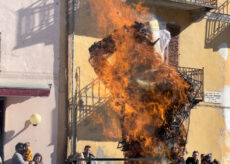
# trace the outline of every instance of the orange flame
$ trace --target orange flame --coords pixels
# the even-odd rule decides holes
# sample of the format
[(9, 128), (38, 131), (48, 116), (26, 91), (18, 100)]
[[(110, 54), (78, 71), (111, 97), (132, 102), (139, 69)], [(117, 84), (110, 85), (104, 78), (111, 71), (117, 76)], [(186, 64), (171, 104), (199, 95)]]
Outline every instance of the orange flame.
[[(177, 132), (179, 132), (178, 137), (175, 137), (173, 144), (179, 144), (179, 146), (172, 146), (165, 142), (166, 140), (160, 138), (161, 129), (166, 126), (165, 131), (170, 132), (168, 125), (172, 115), (177, 115), (182, 106), (186, 106), (188, 102), (187, 93), (189, 86), (179, 75), (176, 70), (161, 62), (161, 58), (159, 54), (155, 52), (151, 39), (147, 34), (143, 36), (141, 32), (148, 30), (149, 24), (144, 24), (146, 25), (136, 23), (136, 24), (130, 27), (126, 26), (116, 31), (106, 39), (97, 44), (93, 45), (90, 49), (91, 53), (91, 57), (90, 62), (99, 77), (109, 89), (113, 99), (112, 103), (115, 110), (120, 113), (121, 118), (123, 118), (122, 127), (123, 125), (123, 136), (128, 144), (138, 143), (135, 152), (131, 151), (126, 152), (126, 157), (154, 157), (165, 156), (170, 159), (172, 158), (172, 152), (176, 153), (176, 157), (182, 157), (182, 151), (184, 147), (180, 140), (185, 140), (185, 129), (182, 124)], [(181, 150), (173, 150), (170, 148), (179, 149)], [(110, 45), (114, 44), (115, 49)], [(108, 47), (113, 49), (106, 50)], [(140, 27), (140, 31), (136, 30)], [(113, 61), (109, 59), (113, 57)]]
[(114, 29), (118, 29), (124, 26), (125, 25), (129, 26), (133, 24), (134, 21), (145, 22), (149, 20), (150, 19), (150, 15), (147, 8), (142, 7), (141, 3), (128, 5), (124, 2), (127, 0), (90, 0), (89, 3), (91, 8), (91, 12), (96, 16), (97, 22), (100, 28), (100, 31), (107, 33), (111, 33)]
[(178, 134), (172, 140), (163, 138), (165, 133), (173, 134), (173, 129), (170, 129), (169, 123), (172, 123), (181, 110), (185, 110), (188, 100), (187, 92), (190, 86), (183, 80), (175, 69), (162, 62), (161, 55), (156, 52), (154, 48), (152, 35), (149, 24), (138, 23), (134, 24), (135, 21), (149, 21), (150, 15), (147, 10), (140, 5), (133, 7), (129, 6), (121, 0), (90, 0), (91, 10), (97, 14), (97, 21), (102, 30), (109, 31), (116, 29), (113, 33), (101, 41), (95, 44), (89, 49), (91, 57), (90, 62), (96, 73), (110, 91), (113, 100), (111, 103), (114, 109), (120, 114), (123, 133), (122, 135), (127, 145), (133, 145), (125, 151), (125, 157), (164, 157), (170, 160), (174, 160), (174, 158), (181, 158), (185, 143), (184, 144), (186, 133), (184, 126), (180, 125), (177, 130)]

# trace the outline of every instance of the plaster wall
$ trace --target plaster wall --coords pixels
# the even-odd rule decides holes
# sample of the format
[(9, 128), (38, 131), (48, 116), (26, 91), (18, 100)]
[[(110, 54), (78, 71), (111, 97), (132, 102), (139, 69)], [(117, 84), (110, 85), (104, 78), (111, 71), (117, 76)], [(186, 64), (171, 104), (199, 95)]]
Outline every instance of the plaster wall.
[[(63, 64), (61, 68), (62, 75), (59, 77), (59, 58), (64, 54), (64, 42), (59, 40), (64, 40), (60, 33), (65, 34), (63, 26), (60, 26), (60, 22), (63, 22), (64, 15), (60, 14), (64, 2), (57, 0), (49, 0), (45, 1), (33, 0), (20, 0), (7, 1), (0, 2), (0, 15), (1, 23), (0, 27), (1, 37), (1, 44), (0, 75), (1, 79), (6, 79), (10, 81), (30, 81), (31, 84), (52, 84), (49, 97), (6, 97), (5, 122), (4, 150), (6, 163), (10, 163), (10, 160), (15, 151), (15, 145), (19, 142), (30, 142), (33, 154), (37, 152), (41, 153), (45, 163), (56, 164), (64, 162), (64, 152), (65, 134), (58, 131), (62, 130), (65, 132), (65, 114), (59, 110), (61, 106), (65, 112), (65, 88), (63, 79), (59, 87), (59, 78), (63, 78)], [(30, 114), (37, 113), (41, 115), (42, 121), (36, 128), (29, 124)], [(62, 125), (58, 125), (58, 119), (62, 121)], [(62, 49), (58, 48), (63, 45)], [(60, 114), (62, 114), (60, 119)]]
[[(229, 151), (228, 145), (229, 141), (229, 121), (228, 123), (229, 117), (228, 113), (229, 109), (229, 94), (228, 90), (229, 84), (229, 59), (228, 55), (229, 51), (229, 45), (230, 41), (228, 35), (230, 29), (227, 27), (214, 38), (211, 43), (206, 43), (207, 35), (210, 31), (207, 25), (209, 21), (205, 19), (204, 19), (192, 24), (187, 28), (181, 32), (180, 37), (180, 60), (179, 58), (180, 65), (189, 67), (200, 68), (204, 67), (204, 92), (217, 92), (221, 94), (221, 99), (219, 103), (212, 103), (202, 102), (198, 104), (196, 108), (192, 110), (191, 115), (190, 128), (188, 138), (187, 150), (188, 152), (187, 156), (191, 156), (192, 152), (197, 149), (202, 154), (212, 153), (213, 157), (221, 161), (221, 163), (229, 163), (228, 155)], [(218, 22), (213, 22), (213, 25)]]
[[(108, 128), (105, 130), (103, 126), (101, 129), (101, 122), (97, 124), (97, 118), (104, 118), (102, 113), (101, 113), (94, 117), (95, 116), (93, 116), (78, 124), (78, 133), (77, 152), (81, 152), (84, 150), (84, 146), (89, 144), (92, 148), (92, 153), (96, 155), (97, 155), (98, 158), (103, 158), (107, 157), (114, 158), (122, 158), (123, 154), (117, 147), (119, 139), (119, 135), (116, 134), (117, 129), (113, 129), (112, 127)], [(99, 38), (83, 36), (79, 35), (75, 35), (75, 67), (80, 67), (80, 77), (81, 89), (97, 78), (97, 76), (95, 73), (88, 60), (90, 56), (88, 49), (93, 43), (98, 41), (100, 39)], [(113, 139), (109, 139), (108, 139), (107, 135), (103, 134), (104, 129), (106, 132), (104, 133), (107, 133), (109, 128), (111, 130), (113, 135)], [(107, 114), (108, 120), (112, 120), (113, 116)], [(94, 94), (96, 95), (99, 89), (95, 88), (94, 89)], [(104, 113), (108, 113), (109, 108), (108, 108), (104, 110)], [(92, 103), (90, 102), (92, 101), (88, 100), (88, 104)], [(105, 120), (103, 120), (103, 123), (105, 123)]]
[[(206, 44), (207, 34), (210, 32), (208, 28), (208, 21), (205, 19), (199, 19), (192, 23), (192, 16), (191, 12), (163, 7), (157, 7), (151, 6), (150, 9), (151, 13), (159, 20), (163, 23), (169, 23), (179, 25), (181, 28), (181, 32), (179, 36), (179, 66), (198, 68), (204, 68), (204, 92), (219, 92), (222, 96), (220, 104), (203, 102), (197, 105), (191, 112), (190, 128), (188, 135), (187, 153), (185, 157), (190, 156), (194, 150), (198, 150), (201, 153), (212, 153), (214, 158), (218, 159), (223, 163), (228, 163), (229, 143), (229, 131), (227, 127), (229, 127), (229, 117), (228, 113), (229, 107), (229, 92), (230, 80), (229, 75), (230, 71), (229, 62), (229, 48), (230, 42), (229, 37), (229, 27), (220, 32), (219, 35), (214, 38), (210, 44)], [(76, 20), (78, 23), (75, 32), (75, 66), (81, 68), (81, 87), (83, 87), (97, 77), (96, 76), (88, 61), (89, 57), (88, 48), (95, 42), (101, 39), (103, 35), (101, 33), (97, 33), (97, 24), (94, 18), (91, 14), (90, 7), (85, 0), (80, 6), (77, 13)], [(95, 155), (101, 147), (103, 150), (110, 146), (109, 151), (105, 151), (108, 155), (104, 154), (105, 157), (114, 152), (117, 156), (122, 156), (122, 153), (118, 151), (114, 145), (114, 142), (98, 141), (93, 139), (81, 139), (77, 142), (77, 151), (82, 151), (84, 144), (91, 144)], [(86, 122), (82, 127), (87, 127), (91, 126), (90, 122)], [(225, 1), (218, 1), (219, 5)], [(90, 135), (90, 130), (86, 134)]]
[[(75, 23), (76, 23), (75, 33), (74, 52), (74, 75), (77, 75), (77, 69), (81, 68), (80, 69), (80, 76), (78, 76), (80, 79), (80, 90), (97, 78), (97, 76), (89, 62), (90, 55), (88, 49), (93, 43), (102, 39), (102, 37), (106, 35), (98, 31), (98, 27), (93, 15), (90, 12), (88, 1), (81, 1), (78, 9), (76, 15)], [(77, 143), (77, 152), (82, 152), (85, 145), (92, 145), (92, 153), (96, 155), (97, 157), (102, 158), (110, 157), (111, 158), (122, 158), (123, 154), (121, 150), (117, 149), (119, 138), (118, 139), (117, 129), (114, 129), (108, 126), (105, 131), (104, 127), (101, 127), (101, 123), (97, 123), (97, 118), (107, 118), (109, 123), (112, 116), (111, 114), (109, 118), (109, 109), (98, 112), (95, 117), (95, 113), (87, 118), (82, 122), (78, 124), (77, 129), (78, 136)], [(102, 133), (110, 131), (113, 137), (109, 137)], [(97, 95), (98, 89), (94, 87), (94, 94)], [(87, 103), (91, 103), (90, 98)], [(76, 81), (74, 86), (76, 87)], [(101, 86), (103, 89), (103, 84)], [(76, 76), (73, 77), (76, 79)]]

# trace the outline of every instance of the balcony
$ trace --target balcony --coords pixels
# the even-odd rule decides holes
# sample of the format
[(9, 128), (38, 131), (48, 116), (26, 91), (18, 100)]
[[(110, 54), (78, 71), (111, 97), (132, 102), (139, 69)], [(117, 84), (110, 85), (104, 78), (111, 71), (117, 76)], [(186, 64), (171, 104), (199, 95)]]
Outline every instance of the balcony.
[(185, 67), (176, 67), (177, 70), (182, 78), (184, 79), (190, 84), (194, 91), (192, 95), (190, 95), (190, 99), (191, 104), (190, 105), (192, 106), (201, 101), (203, 101), (204, 97), (204, 90), (203, 86), (204, 80), (204, 70), (203, 68), (201, 69)]
[(216, 38), (226, 30), (230, 25), (230, 0), (226, 0), (223, 4), (219, 5), (218, 8), (210, 12), (207, 12), (205, 18), (207, 19), (206, 26), (206, 34), (205, 41), (206, 45), (209, 45)]
[[(144, 0), (144, 4), (149, 5), (159, 5), (168, 7), (173, 8), (185, 10), (191, 10), (200, 9), (204, 9), (210, 11), (208, 10), (215, 9), (217, 6), (217, 0)], [(133, 0), (138, 2), (141, 0)], [(132, 0), (127, 0), (130, 1)]]

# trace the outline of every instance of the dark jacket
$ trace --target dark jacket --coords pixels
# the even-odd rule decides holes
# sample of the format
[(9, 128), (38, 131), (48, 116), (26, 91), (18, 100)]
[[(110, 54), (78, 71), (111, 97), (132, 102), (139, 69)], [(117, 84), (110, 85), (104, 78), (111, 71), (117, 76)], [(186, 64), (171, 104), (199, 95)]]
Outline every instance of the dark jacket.
[(199, 164), (199, 160), (195, 161), (193, 157), (188, 157), (186, 161), (186, 164)]
[[(86, 159), (90, 158), (88, 159), (92, 159), (96, 157), (94, 155), (90, 153), (88, 158), (87, 156), (83, 151), (84, 158)], [(90, 161), (92, 162), (89, 161), (85, 163), (88, 164), (96, 164), (96, 161)]]

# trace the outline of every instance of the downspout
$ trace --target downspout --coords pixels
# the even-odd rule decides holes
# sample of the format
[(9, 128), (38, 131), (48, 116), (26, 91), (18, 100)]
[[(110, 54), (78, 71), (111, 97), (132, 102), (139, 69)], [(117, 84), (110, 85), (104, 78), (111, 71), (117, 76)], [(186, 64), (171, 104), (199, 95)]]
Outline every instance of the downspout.
[(75, 33), (75, 16), (77, 8), (77, 3), (75, 2), (79, 0), (72, 0), (72, 49), (71, 53), (72, 63), (72, 78), (71, 76), (72, 82), (72, 90), (71, 95), (72, 99), (71, 114), (71, 129), (72, 133), (71, 148), (71, 154), (75, 154), (76, 152), (76, 147), (77, 137), (76, 132), (77, 128), (76, 123), (76, 113), (77, 113), (75, 109), (75, 102), (74, 89), (75, 85), (74, 81), (74, 76), (75, 70), (74, 72), (75, 67), (74, 62), (74, 53)]

